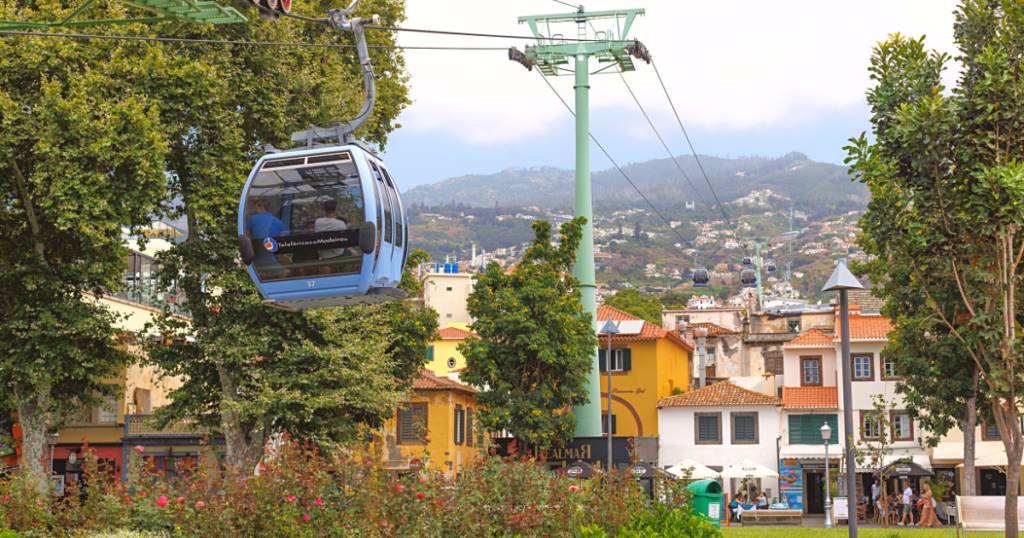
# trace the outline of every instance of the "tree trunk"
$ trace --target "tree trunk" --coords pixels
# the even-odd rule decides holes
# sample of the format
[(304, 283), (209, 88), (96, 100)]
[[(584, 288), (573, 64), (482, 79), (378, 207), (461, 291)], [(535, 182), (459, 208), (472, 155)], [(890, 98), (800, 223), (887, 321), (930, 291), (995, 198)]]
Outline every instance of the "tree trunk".
[[(977, 486), (975, 465), (976, 453), (977, 398), (973, 397), (966, 401), (966, 412), (960, 421), (964, 437), (964, 475), (961, 494), (968, 496), (977, 496)], [(976, 393), (979, 379), (979, 372), (976, 366), (972, 369), (974, 393)]]
[(19, 421), (22, 427), (22, 461), (23, 473), (39, 494), (47, 494), (49, 486), (49, 455), (47, 451), (48, 435), (46, 416), (49, 409), (49, 388), (45, 386), (27, 387), (16, 385), (14, 390), (18, 403)]
[(1018, 417), (1018, 411), (1014, 403), (1010, 402), (1004, 409), (1001, 398), (995, 398), (992, 402), (993, 413), (1000, 428), (1005, 451), (1007, 455), (1006, 482), (1006, 489), (1004, 515), (1005, 534), (1006, 538), (1018, 538), (1018, 519), (1017, 515), (1020, 475), (1022, 439), (1021, 423)]
[(255, 430), (251, 421), (243, 421), (232, 405), (238, 397), (238, 385), (232, 374), (225, 368), (218, 364), (217, 369), (221, 381), (223, 398), (222, 409), (222, 429), (225, 437), (227, 462), (229, 466), (245, 474), (251, 473), (255, 467), (262, 452), (265, 436), (265, 430), (262, 426)]

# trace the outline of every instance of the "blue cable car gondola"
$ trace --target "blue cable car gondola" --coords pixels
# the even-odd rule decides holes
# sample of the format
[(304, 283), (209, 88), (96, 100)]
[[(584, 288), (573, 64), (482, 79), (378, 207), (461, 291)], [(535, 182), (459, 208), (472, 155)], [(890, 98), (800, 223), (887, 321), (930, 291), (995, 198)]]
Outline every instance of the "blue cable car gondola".
[(693, 282), (694, 286), (701, 287), (707, 287), (709, 280), (709, 271), (705, 268), (701, 267), (694, 270), (693, 275)]
[(768, 262), (766, 268), (768, 274), (772, 274), (772, 273), (776, 272), (777, 268), (775, 263), (773, 262)]
[[(239, 249), (250, 275), (269, 306), (295, 311), (317, 308), (385, 302), (406, 299), (405, 291), (397, 289), (408, 256), (408, 220), (397, 186), (381, 159), (353, 138), (352, 133), (369, 119), (375, 99), (374, 78), (362, 26), (377, 19), (348, 19), (355, 7), (355, 2), (346, 10), (331, 10), (335, 26), (355, 32), (367, 98), (354, 121), (321, 129), (311, 125), (307, 131), (293, 134), (292, 142), (306, 142), (305, 148), (281, 151), (268, 147), (268, 153), (256, 163), (243, 188), (238, 217)], [(315, 143), (336, 138), (337, 143)]]
[(740, 281), (743, 287), (753, 287), (757, 285), (757, 277), (755, 272), (751, 269), (746, 269), (741, 271), (740, 276)]
[(746, 256), (742, 258), (741, 265), (747, 267), (752, 266), (752, 261), (751, 257), (747, 256)]

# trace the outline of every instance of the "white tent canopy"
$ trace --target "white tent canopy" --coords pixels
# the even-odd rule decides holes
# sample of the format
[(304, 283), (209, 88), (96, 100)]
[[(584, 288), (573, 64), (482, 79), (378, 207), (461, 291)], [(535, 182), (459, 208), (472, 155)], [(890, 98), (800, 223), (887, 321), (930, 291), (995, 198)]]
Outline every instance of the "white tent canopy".
[(717, 479), (720, 473), (690, 459), (687, 459), (665, 470), (667, 472), (679, 478), (685, 477), (686, 471), (690, 469), (691, 473), (689, 478), (693, 480), (712, 479)]
[(779, 476), (777, 472), (749, 459), (745, 459), (740, 462), (728, 468), (721, 473), (721, 478), (776, 478)]

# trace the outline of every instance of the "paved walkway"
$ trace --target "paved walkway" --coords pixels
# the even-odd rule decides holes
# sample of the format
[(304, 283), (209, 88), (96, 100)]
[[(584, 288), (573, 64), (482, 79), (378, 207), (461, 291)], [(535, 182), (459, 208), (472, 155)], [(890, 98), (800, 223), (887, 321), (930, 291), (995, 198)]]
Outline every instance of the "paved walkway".
[[(824, 524), (824, 516), (820, 515), (805, 515), (802, 519), (802, 525), (799, 527), (808, 528), (823, 528)], [(873, 518), (866, 523), (862, 520), (858, 522), (858, 528), (883, 528), (882, 525), (875, 523)], [(785, 525), (765, 525), (749, 526), (746, 528), (755, 528), (760, 527), (771, 528), (775, 527), (780, 528), (790, 527), (795, 529), (799, 526), (791, 524)], [(949, 529), (951, 530), (955, 528), (955, 522), (952, 526), (944, 524), (940, 527), (935, 527), (935, 529)], [(902, 527), (895, 525), (889, 525), (893, 529), (899, 529), (908, 528), (915, 529), (919, 527)], [(836, 524), (835, 528), (845, 528), (848, 526), (844, 523), (842, 524)], [(739, 528), (740, 524), (733, 521), (729, 526)], [(725, 528), (724, 522), (721, 527)]]

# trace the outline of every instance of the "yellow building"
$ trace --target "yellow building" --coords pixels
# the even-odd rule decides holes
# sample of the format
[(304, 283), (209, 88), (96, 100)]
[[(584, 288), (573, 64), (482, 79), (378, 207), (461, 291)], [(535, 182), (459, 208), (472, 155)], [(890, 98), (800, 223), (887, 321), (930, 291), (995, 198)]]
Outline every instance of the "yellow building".
[[(609, 364), (611, 368), (612, 436), (659, 436), (657, 402), (680, 391), (688, 391), (693, 348), (674, 333), (630, 314), (606, 305), (598, 307), (597, 318), (600, 325), (611, 316), (621, 332), (612, 337), (610, 362), (608, 355), (608, 340), (606, 335), (599, 335), (599, 359), (601, 378), (602, 414), (607, 408), (607, 378)], [(603, 429), (607, 435), (607, 421), (603, 421)]]
[(385, 459), (389, 468), (398, 471), (407, 470), (415, 459), (422, 461), (431, 469), (440, 470), (455, 478), (461, 473), (461, 469), (479, 457), (479, 453), (482, 448), (481, 438), (475, 436), (475, 395), (478, 390), (445, 377), (441, 377), (427, 370), (420, 370), (420, 376), (414, 383), (409, 398), (399, 406), (395, 417), (387, 422), (382, 432), (386, 452)]
[(427, 369), (442, 377), (447, 377), (450, 372), (458, 371), (464, 368), (466, 363), (464, 358), (457, 348), (466, 338), (476, 338), (475, 334), (461, 327), (448, 327), (438, 331), (438, 336), (428, 349), (428, 360)]

